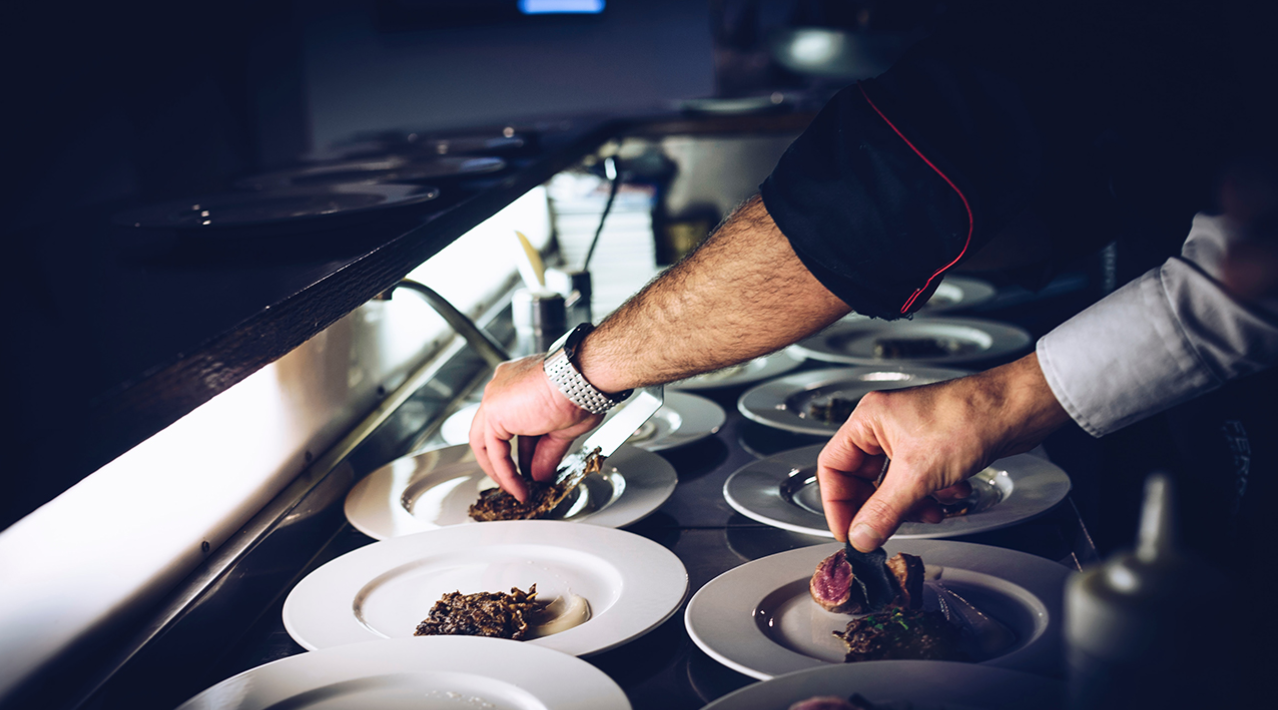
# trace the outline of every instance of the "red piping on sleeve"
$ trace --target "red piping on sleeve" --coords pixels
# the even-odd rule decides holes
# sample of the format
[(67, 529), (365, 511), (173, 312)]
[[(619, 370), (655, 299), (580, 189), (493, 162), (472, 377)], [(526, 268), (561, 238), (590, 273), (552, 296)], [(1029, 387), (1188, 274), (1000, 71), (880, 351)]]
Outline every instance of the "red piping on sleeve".
[(869, 105), (906, 144), (914, 152), (930, 167), (957, 193), (967, 212), (969, 223), (968, 234), (963, 248), (959, 255), (953, 260), (939, 269), (930, 276), (923, 286), (915, 290), (899, 311), (903, 314), (907, 313), (918, 297), (928, 289), (933, 281), (945, 271), (952, 267), (962, 258), (970, 244), (974, 226), (974, 220), (971, 208), (964, 194), (947, 176), (907, 139), (873, 102), (865, 91), (862, 84), (858, 82), (858, 88)]

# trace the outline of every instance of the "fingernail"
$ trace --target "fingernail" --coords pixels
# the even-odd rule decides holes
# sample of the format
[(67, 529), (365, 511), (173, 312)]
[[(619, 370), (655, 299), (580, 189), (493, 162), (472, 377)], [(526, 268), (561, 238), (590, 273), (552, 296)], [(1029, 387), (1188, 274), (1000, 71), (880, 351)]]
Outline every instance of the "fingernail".
[(851, 543), (854, 547), (863, 552), (870, 552), (875, 550), (880, 547), (883, 541), (883, 537), (875, 530), (867, 524), (861, 524), (854, 527), (851, 531), (849, 537)]

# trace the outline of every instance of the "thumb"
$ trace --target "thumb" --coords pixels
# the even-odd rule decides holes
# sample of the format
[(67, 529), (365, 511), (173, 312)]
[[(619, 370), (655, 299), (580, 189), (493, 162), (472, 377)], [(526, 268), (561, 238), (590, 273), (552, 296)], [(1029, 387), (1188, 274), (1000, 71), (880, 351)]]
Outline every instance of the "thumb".
[(849, 542), (857, 549), (863, 552), (870, 552), (879, 548), (897, 529), (913, 507), (929, 494), (926, 487), (917, 484), (912, 472), (897, 462), (893, 462), (881, 485), (860, 509), (849, 527)]

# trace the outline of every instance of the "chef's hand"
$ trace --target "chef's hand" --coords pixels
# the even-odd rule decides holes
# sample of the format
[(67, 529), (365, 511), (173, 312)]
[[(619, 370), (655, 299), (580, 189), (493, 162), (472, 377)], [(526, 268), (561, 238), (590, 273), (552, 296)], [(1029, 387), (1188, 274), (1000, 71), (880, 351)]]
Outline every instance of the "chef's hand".
[[(817, 473), (827, 523), (838, 540), (850, 539), (853, 546), (866, 553), (878, 548), (906, 519), (935, 523), (944, 519), (938, 500), (951, 503), (971, 493), (965, 480), (1001, 457), (1028, 451), (1070, 418), (1053, 395), (1039, 367), (1035, 353), (1017, 361), (974, 376), (903, 390), (870, 392), (819, 455)], [(873, 485), (882, 470), (885, 455), (892, 461), (878, 490)]]
[(604, 415), (594, 415), (572, 403), (547, 378), (542, 368), (543, 355), (538, 354), (498, 365), (490, 383), (486, 386), (482, 400), (471, 425), (469, 441), (478, 462), (488, 476), (521, 502), (526, 500), (528, 491), (511, 458), (511, 439), (518, 435), (520, 467), (536, 480), (550, 480), (574, 440), (598, 424)]

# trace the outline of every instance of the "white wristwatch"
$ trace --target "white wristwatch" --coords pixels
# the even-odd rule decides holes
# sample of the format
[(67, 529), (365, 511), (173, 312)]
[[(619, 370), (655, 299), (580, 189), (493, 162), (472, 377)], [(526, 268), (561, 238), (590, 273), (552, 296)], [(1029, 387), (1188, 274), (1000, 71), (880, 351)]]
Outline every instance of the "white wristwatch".
[(582, 323), (553, 344), (543, 362), (543, 368), (549, 380), (574, 404), (594, 414), (603, 414), (630, 396), (631, 390), (610, 396), (598, 390), (583, 377), (574, 362), (579, 345), (584, 337), (594, 329), (590, 323)]

